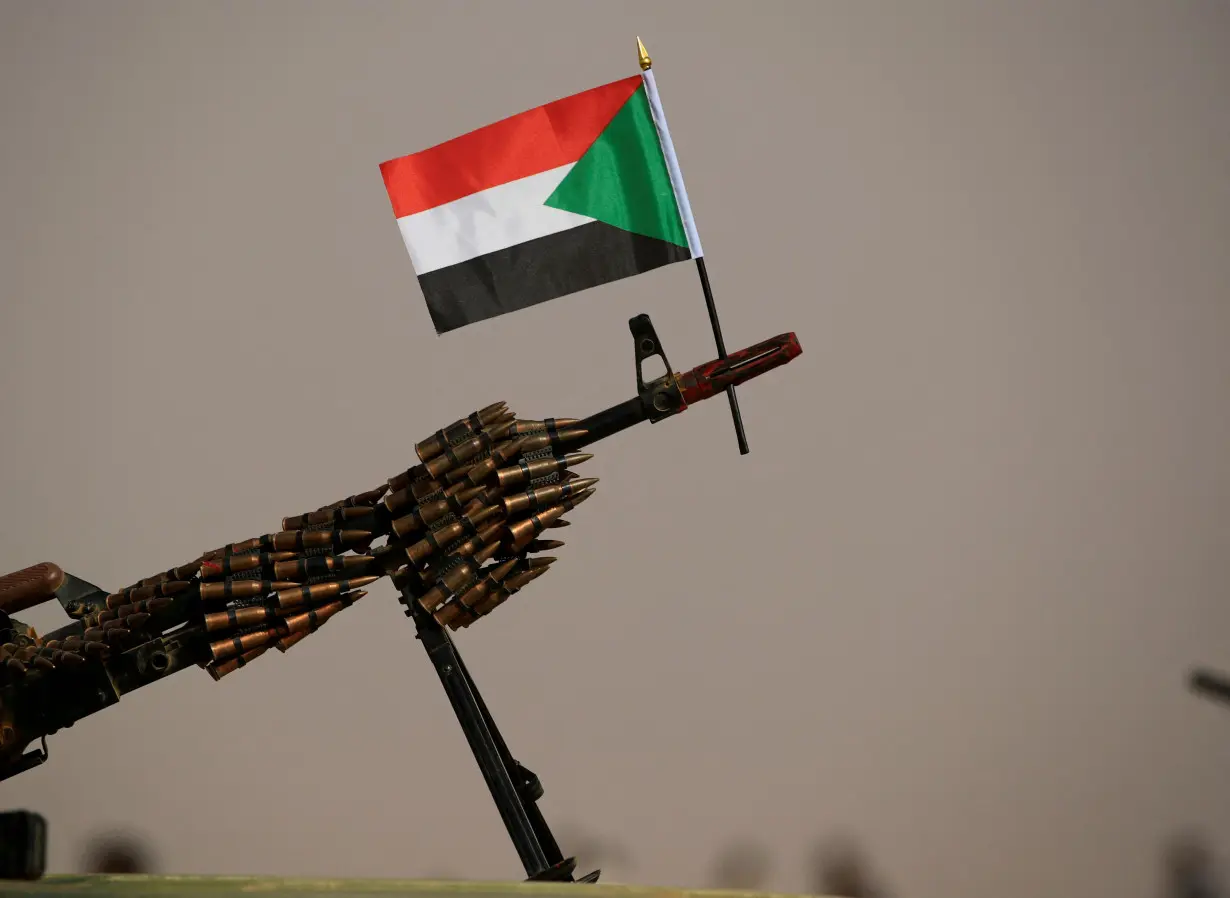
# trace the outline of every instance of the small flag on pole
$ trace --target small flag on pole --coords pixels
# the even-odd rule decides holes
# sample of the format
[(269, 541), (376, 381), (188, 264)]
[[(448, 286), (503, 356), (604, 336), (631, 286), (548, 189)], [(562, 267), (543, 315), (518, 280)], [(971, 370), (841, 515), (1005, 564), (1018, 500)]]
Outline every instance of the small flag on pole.
[(393, 209), (438, 334), (692, 257), (684, 222), (691, 214), (676, 199), (642, 79), (639, 74), (543, 105), (417, 153), (383, 163), (381, 169)]
[[(695, 260), (720, 358), (727, 357), (698, 234), (647, 53), (637, 38), (640, 73), (520, 113), (419, 152), (384, 162), (380, 167), (391, 204), (435, 328), (439, 334), (677, 262)], [(727, 390), (741, 453), (748, 451), (733, 386)]]

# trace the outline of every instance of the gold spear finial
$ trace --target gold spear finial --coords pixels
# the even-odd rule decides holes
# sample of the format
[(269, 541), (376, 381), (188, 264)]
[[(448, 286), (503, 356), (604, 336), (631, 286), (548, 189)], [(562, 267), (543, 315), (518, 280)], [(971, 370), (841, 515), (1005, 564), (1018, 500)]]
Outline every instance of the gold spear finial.
[(652, 65), (652, 61), (642, 41), (638, 35), (637, 39), (638, 51), (638, 59), (641, 70), (646, 71), (650, 69)]

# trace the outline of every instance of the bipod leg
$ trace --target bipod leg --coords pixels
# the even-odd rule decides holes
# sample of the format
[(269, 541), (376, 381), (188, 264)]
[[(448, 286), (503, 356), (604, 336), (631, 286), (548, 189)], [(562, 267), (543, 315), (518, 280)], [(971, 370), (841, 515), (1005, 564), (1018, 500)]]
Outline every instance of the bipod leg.
[[(513, 758), (451, 638), (432, 616), (417, 610), (413, 614), (420, 638), (439, 676), (512, 841), (530, 881), (574, 881), (575, 858), (564, 858), (537, 804), (544, 791), (537, 776)], [(595, 871), (578, 881), (596, 882), (600, 871)]]

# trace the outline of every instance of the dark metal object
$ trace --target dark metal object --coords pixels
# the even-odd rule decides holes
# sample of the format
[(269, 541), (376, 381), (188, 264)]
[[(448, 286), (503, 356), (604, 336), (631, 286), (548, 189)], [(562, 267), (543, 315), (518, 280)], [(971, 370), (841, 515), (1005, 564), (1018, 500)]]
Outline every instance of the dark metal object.
[[(717, 311), (703, 255), (695, 260), (714, 336), (719, 360), (725, 360), (727, 356)], [(739, 447), (740, 454), (745, 455), (750, 452), (745, 433), (734, 385), (732, 384), (726, 388)]]
[(41, 878), (46, 869), (46, 821), (41, 815), (27, 811), (10, 811), (0, 813), (0, 880), (35, 880)]
[[(417, 634), (435, 668), (530, 881), (574, 881), (575, 858), (565, 858), (537, 804), (545, 792), (537, 776), (513, 758), (450, 636), (420, 604), (411, 590), (403, 589), (407, 613), (416, 622)], [(579, 881), (596, 883), (601, 871), (594, 871)]]
[[(630, 320), (629, 325), (633, 338), (636, 357), (638, 396), (582, 420), (576, 426), (586, 434), (569, 443), (570, 449), (576, 449), (598, 441), (646, 420), (654, 423), (684, 411), (692, 404), (703, 400), (787, 363), (802, 352), (794, 333), (784, 334), (697, 367), (681, 374), (673, 374), (648, 315), (640, 315)], [(643, 378), (642, 363), (653, 355), (662, 358), (667, 374), (647, 384)]]
[[(536, 775), (513, 758), (448, 633), (474, 624), (548, 570), (556, 558), (536, 554), (564, 545), (543, 535), (594, 494), (597, 478), (580, 478), (568, 468), (593, 456), (575, 450), (642, 422), (658, 422), (791, 360), (802, 351), (794, 334), (785, 334), (681, 373), (673, 373), (649, 317), (643, 314), (629, 320), (636, 366), (637, 396), (582, 421), (570, 418), (521, 421), (502, 401), (472, 414), (418, 445), (419, 462), (380, 487), (284, 520), (282, 530), (207, 551), (194, 560), (110, 593), (44, 562), (0, 578), (0, 781), (46, 761), (46, 737), (120, 701), (123, 695), (196, 665), (216, 680), (243, 668), (270, 649), (287, 651), (367, 593), (360, 587), (386, 576), (393, 580), (444, 687), (530, 880), (595, 882), (599, 872), (575, 880), (575, 859), (564, 857), (536, 803), (544, 792)], [(50, 601), (59, 601), (72, 622), (42, 637), (11, 614)], [(646, 383), (642, 364), (656, 355), (667, 373)]]
[(1200, 696), (1230, 705), (1230, 678), (1212, 672), (1206, 669), (1194, 669), (1189, 676), (1189, 687)]

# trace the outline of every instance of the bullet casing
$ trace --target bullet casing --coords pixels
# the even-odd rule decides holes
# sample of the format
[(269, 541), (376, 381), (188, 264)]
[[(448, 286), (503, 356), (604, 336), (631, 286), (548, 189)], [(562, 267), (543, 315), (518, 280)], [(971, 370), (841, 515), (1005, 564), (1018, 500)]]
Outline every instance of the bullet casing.
[(498, 441), (506, 435), (511, 426), (511, 422), (506, 422), (491, 427), (453, 446), (446, 446), (439, 455), (424, 463), (424, 468), (429, 477), (436, 479), (448, 472), (464, 467), (469, 460), (473, 459), (481, 453), (492, 449)]
[(275, 608), (262, 605), (254, 605), (240, 608), (228, 608), (222, 611), (207, 613), (204, 618), (204, 626), (208, 632), (221, 632), (273, 624), (280, 618)]
[(446, 551), (449, 546), (466, 535), (477, 535), (479, 526), (500, 513), (499, 507), (492, 505), (461, 517), (456, 521), (445, 525), (436, 530), (425, 533), (423, 538), (406, 549), (406, 556), (412, 564), (419, 564), (438, 552)]
[(235, 555), (215, 560), (202, 561), (200, 572), (202, 580), (215, 580), (259, 569), (271, 572), (276, 564), (296, 557), (294, 552), (285, 551), (269, 553), (265, 552), (243, 555)]
[(330, 548), (340, 551), (369, 542), (372, 537), (371, 531), (355, 530), (324, 530), (316, 531), (294, 530), (269, 534), (260, 538), (260, 548), (271, 551), (292, 551), (301, 552), (309, 549)]
[(318, 577), (325, 577), (335, 574), (369, 569), (376, 559), (372, 556), (366, 555), (320, 555), (294, 558), (276, 563), (273, 567), (273, 576), (280, 581), (292, 581), (299, 582)]
[(262, 597), (270, 593), (295, 588), (298, 584), (286, 581), (250, 580), (230, 580), (220, 583), (201, 583), (200, 588), (200, 598), (205, 601), (211, 601)]
[(302, 529), (306, 527), (327, 524), (345, 524), (346, 522), (371, 517), (376, 509), (372, 506), (344, 506), (331, 509), (326, 509), (291, 517), (283, 518), (282, 525), (282, 531), (292, 531)]
[(505, 414), (506, 404), (501, 401), (476, 411), (438, 431), (415, 446), (416, 454), (424, 463), (442, 452), (445, 447), (462, 439), (468, 434), (479, 432)]
[(426, 611), (431, 612), (457, 592), (478, 577), (483, 563), (492, 558), (498, 546), (492, 545), (479, 551), (476, 555), (465, 558), (447, 569), (440, 575), (429, 591), (419, 598), (419, 603)]
[(473, 485), (481, 484), (493, 475), (498, 468), (504, 466), (521, 452), (524, 438), (516, 438), (497, 443), (485, 458), (478, 460), (468, 468), (461, 468), (449, 473), (445, 479), (450, 483), (458, 483), (463, 482)]
[(235, 635), (217, 640), (209, 644), (210, 656), (214, 662), (221, 662), (246, 653), (254, 649), (266, 646), (275, 641), (282, 634), (277, 626)]
[(538, 511), (561, 503), (567, 499), (573, 498), (591, 487), (598, 482), (598, 478), (587, 478), (572, 482), (540, 487), (532, 487), (525, 491), (504, 498), (502, 502), (506, 515), (513, 515), (528, 511)]
[(302, 586), (280, 591), (274, 597), (279, 608), (294, 608), (305, 604), (318, 602), (336, 597), (341, 594), (373, 583), (380, 578), (376, 576), (365, 576), (349, 580), (335, 581)]
[(523, 458), (511, 467), (497, 469), (495, 473), (500, 487), (505, 489), (517, 486), (557, 474), (563, 474), (569, 469), (593, 458), (593, 454), (581, 453), (571, 453), (564, 456), (558, 456), (529, 460)]
[(205, 668), (216, 681), (250, 663), (268, 650), (268, 646), (262, 646), (219, 664), (210, 664)]

